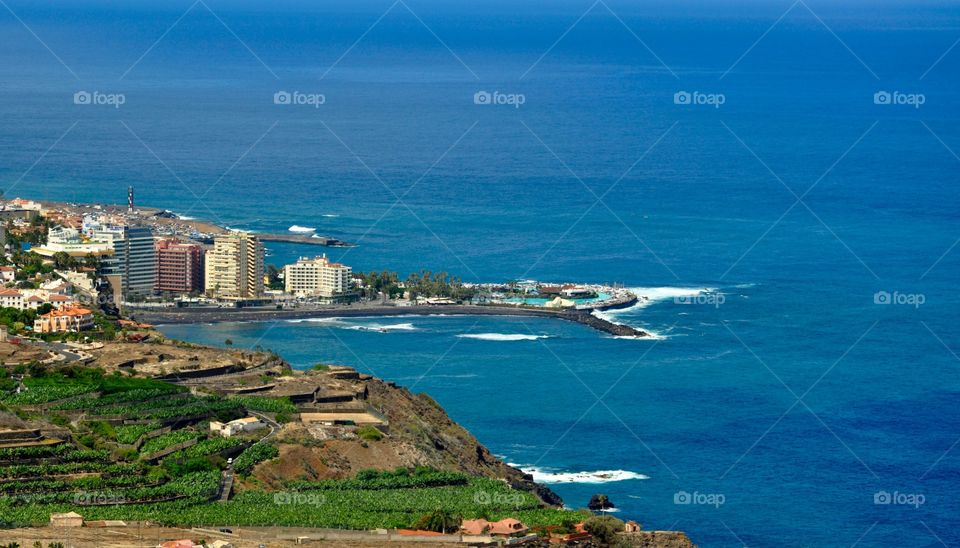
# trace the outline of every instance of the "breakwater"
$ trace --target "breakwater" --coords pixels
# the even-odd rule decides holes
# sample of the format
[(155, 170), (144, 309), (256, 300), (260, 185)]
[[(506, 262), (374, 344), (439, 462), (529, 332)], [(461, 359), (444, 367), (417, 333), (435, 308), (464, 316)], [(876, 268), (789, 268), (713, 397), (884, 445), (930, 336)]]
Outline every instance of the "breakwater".
[(333, 247), (355, 247), (355, 245), (335, 238), (323, 236), (311, 235), (285, 234), (263, 233), (258, 233), (257, 236), (262, 241), (268, 241), (314, 245)]
[(155, 324), (178, 324), (263, 321), (328, 317), (374, 317), (412, 315), (459, 315), (549, 317), (579, 323), (614, 336), (643, 338), (651, 336), (646, 331), (600, 318), (585, 310), (554, 310), (545, 308), (487, 305), (439, 305), (429, 306), (354, 305), (311, 308), (286, 309), (266, 308), (192, 308), (140, 309), (126, 307), (126, 315), (139, 321)]

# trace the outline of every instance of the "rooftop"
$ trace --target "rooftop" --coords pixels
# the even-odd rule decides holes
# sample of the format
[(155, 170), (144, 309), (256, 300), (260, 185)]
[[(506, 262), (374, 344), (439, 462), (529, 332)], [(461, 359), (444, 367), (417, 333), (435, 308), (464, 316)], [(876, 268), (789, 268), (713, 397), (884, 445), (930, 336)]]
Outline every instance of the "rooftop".
[(54, 310), (42, 316), (43, 317), (77, 316), (81, 316), (93, 314), (89, 309), (78, 307), (70, 307), (57, 310)]

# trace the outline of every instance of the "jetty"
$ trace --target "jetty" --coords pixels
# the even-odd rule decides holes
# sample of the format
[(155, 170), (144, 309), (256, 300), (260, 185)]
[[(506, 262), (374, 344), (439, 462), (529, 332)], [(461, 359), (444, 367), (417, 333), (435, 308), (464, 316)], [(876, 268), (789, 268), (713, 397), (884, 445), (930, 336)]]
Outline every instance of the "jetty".
[(355, 245), (336, 238), (316, 235), (292, 234), (258, 233), (257, 236), (262, 241), (267, 241), (314, 245), (330, 247), (355, 247)]
[(652, 336), (647, 332), (627, 325), (615, 323), (593, 315), (590, 310), (570, 310), (498, 305), (412, 305), (406, 306), (365, 304), (361, 305), (348, 305), (282, 309), (267, 307), (226, 308), (214, 307), (166, 308), (136, 308), (130, 304), (126, 308), (127, 315), (153, 324), (181, 324), (266, 321), (328, 317), (354, 318), (359, 317), (380, 317), (410, 315), (452, 315), (541, 317), (554, 318), (578, 323), (617, 337), (647, 338)]

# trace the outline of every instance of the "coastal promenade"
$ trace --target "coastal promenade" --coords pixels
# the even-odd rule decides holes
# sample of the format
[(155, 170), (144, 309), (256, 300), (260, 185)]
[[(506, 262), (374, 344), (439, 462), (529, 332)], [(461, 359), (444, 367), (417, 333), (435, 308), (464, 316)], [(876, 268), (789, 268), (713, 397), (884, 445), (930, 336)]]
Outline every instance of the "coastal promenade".
[(245, 322), (334, 317), (378, 317), (412, 315), (454, 315), (544, 317), (572, 321), (615, 336), (643, 338), (650, 337), (650, 333), (626, 325), (614, 323), (591, 314), (589, 310), (557, 310), (544, 308), (490, 305), (419, 305), (401, 306), (377, 304), (361, 304), (308, 308), (279, 309), (275, 308), (219, 308), (209, 307), (187, 308), (139, 308), (127, 307), (126, 315), (139, 321), (155, 324), (179, 324), (233, 322)]

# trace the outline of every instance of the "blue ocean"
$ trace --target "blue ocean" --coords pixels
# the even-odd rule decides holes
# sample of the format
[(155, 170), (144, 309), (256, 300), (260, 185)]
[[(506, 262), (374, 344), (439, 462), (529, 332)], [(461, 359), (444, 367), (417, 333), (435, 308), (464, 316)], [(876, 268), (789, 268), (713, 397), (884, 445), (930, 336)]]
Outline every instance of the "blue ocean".
[[(0, 10), (0, 184), (6, 197), (122, 203), (131, 184), (138, 203), (256, 231), (282, 232), (297, 224), (359, 245), (327, 252), (357, 270), (444, 271), (470, 281), (544, 280), (623, 284), (649, 299), (611, 316), (658, 335), (648, 340), (615, 339), (580, 325), (545, 319), (433, 316), (163, 327), (170, 336), (204, 343), (271, 348), (300, 368), (319, 362), (346, 364), (429, 394), (496, 454), (545, 480), (572, 507), (583, 507), (594, 493), (608, 494), (624, 519), (636, 519), (647, 529), (681, 529), (701, 546), (935, 546), (960, 544), (960, 313), (957, 282), (960, 271), (960, 4), (935, 0), (900, 3), (814, 0), (747, 2), (445, 2), (413, 0), (348, 2), (180, 0), (152, 2), (6, 0)], [(273, 244), (267, 261), (279, 265), (324, 248)]]

